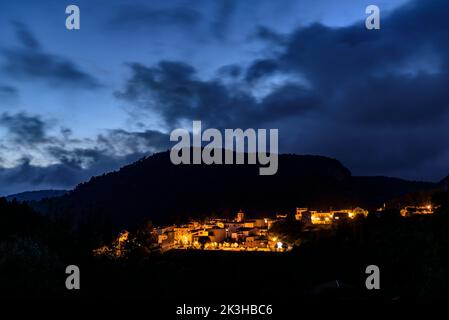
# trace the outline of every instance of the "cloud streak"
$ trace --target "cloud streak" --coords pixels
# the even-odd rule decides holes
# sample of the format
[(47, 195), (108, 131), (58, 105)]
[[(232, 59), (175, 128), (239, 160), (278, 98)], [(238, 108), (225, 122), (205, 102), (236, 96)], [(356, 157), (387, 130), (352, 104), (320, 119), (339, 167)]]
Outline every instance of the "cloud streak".
[(4, 62), (2, 69), (6, 73), (11, 77), (21, 80), (32, 81), (38, 80), (55, 87), (68, 86), (72, 88), (94, 89), (102, 87), (97, 79), (83, 70), (75, 63), (63, 57), (45, 52), (38, 41), (31, 32), (25, 25), (18, 23), (14, 23), (17, 39), (19, 40), (20, 46), (12, 48), (4, 48), (0, 50), (0, 55), (3, 56)]

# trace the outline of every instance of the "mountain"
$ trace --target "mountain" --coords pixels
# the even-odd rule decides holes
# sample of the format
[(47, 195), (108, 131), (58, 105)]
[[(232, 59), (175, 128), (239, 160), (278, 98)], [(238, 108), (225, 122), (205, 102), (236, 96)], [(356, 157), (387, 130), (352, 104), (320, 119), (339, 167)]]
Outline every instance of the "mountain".
[(41, 190), (37, 191), (32, 191), (24, 192), (7, 196), (6, 199), (9, 201), (15, 200), (20, 202), (27, 201), (39, 201), (48, 198), (52, 198), (61, 196), (67, 193), (69, 191), (65, 190)]
[(119, 227), (137, 224), (144, 219), (150, 219), (157, 224), (168, 224), (183, 221), (190, 217), (198, 218), (215, 214), (222, 216), (233, 216), (237, 210), (242, 209), (251, 215), (268, 214), (275, 212), (293, 212), (295, 208), (302, 206), (321, 209), (355, 206), (370, 208), (378, 207), (391, 198), (395, 198), (410, 192), (415, 192), (435, 187), (432, 183), (411, 182), (405, 180), (381, 177), (352, 177), (350, 171), (337, 160), (320, 156), (287, 154), (279, 155), (279, 167), (276, 175), (268, 176), (259, 176), (259, 165), (172, 165), (168, 152), (158, 153), (122, 168), (118, 171), (91, 178), (88, 182), (79, 185), (72, 191), (61, 197), (44, 200), (34, 205), (37, 209), (52, 214), (67, 213), (79, 219), (96, 219), (100, 221), (108, 221)]
[(414, 195), (419, 198), (418, 194), (422, 194), (437, 190), (438, 186), (437, 184), (428, 182), (410, 181), (402, 179), (382, 176), (361, 176), (357, 177), (352, 177), (352, 186), (358, 200), (368, 208), (377, 207), (385, 203), (388, 203), (395, 200), (403, 205), (406, 201), (408, 203), (410, 195)]
[(438, 186), (442, 191), (447, 192), (449, 191), (449, 175), (447, 176), (438, 183)]

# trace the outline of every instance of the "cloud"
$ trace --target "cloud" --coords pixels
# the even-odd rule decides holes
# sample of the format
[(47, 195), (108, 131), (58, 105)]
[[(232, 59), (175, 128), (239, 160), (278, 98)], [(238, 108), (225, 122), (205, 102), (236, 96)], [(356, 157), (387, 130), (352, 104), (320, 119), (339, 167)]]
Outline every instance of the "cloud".
[[(129, 131), (122, 129), (108, 130), (100, 134), (94, 139), (72, 139), (72, 129), (62, 127), (58, 134), (51, 130), (56, 124), (53, 120), (44, 119), (39, 116), (22, 113), (13, 114), (3, 113), (0, 117), (0, 128), (6, 129), (6, 136), (0, 139), (0, 150), (2, 154), (9, 154), (8, 161), (0, 157), (0, 195), (4, 195), (27, 190), (35, 190), (51, 188), (72, 188), (76, 185), (89, 179), (93, 176), (118, 169), (123, 166), (133, 162), (154, 152), (166, 150), (169, 148), (169, 135), (155, 130)], [(19, 157), (13, 161), (11, 154)]]
[(275, 31), (265, 26), (262, 26), (262, 25), (257, 27), (254, 33), (249, 36), (250, 41), (251, 40), (260, 40), (267, 43), (271, 45), (274, 45), (283, 46), (287, 44), (288, 40), (287, 36), (286, 36)]
[(120, 6), (108, 23), (108, 27), (112, 27), (118, 30), (128, 30), (163, 33), (169, 37), (173, 37), (173, 33), (169, 32), (174, 30), (178, 33), (189, 33), (190, 37), (194, 36), (203, 41), (207, 38), (218, 41), (225, 41), (232, 26), (233, 18), (237, 5), (236, 1), (221, 0), (211, 3), (206, 0), (194, 3), (190, 3), (188, 6), (183, 3), (176, 3), (169, 7), (156, 3), (144, 5), (138, 4)]
[(41, 119), (41, 117), (37, 116), (31, 116), (24, 113), (20, 113), (12, 115), (8, 113), (3, 113), (0, 117), (0, 127), (6, 128), (8, 132), (11, 136), (14, 142), (25, 146), (29, 146), (37, 143), (41, 143), (48, 142), (49, 139), (46, 135), (46, 130), (49, 124)]
[(18, 23), (14, 23), (16, 34), (21, 46), (13, 48), (2, 49), (0, 52), (4, 59), (3, 71), (12, 77), (22, 80), (40, 80), (52, 86), (69, 86), (72, 88), (95, 89), (102, 86), (97, 79), (84, 71), (73, 62), (61, 56), (48, 53), (42, 50), (38, 41), (31, 32), (25, 25)]
[(15, 87), (4, 85), (0, 85), (0, 94), (5, 95), (17, 95), (18, 91)]
[(232, 21), (233, 15), (236, 9), (236, 1), (220, 0), (216, 2), (216, 6), (215, 17), (211, 24), (211, 31), (214, 37), (219, 40), (225, 40), (228, 32), (228, 29)]
[(236, 64), (230, 64), (232, 65), (227, 65), (220, 67), (217, 71), (218, 76), (221, 78), (229, 77), (232, 78), (237, 79), (242, 74), (243, 70), (244, 69), (240, 66)]
[(12, 86), (6, 85), (0, 85), (0, 108), (5, 107), (3, 106), (14, 104), (17, 100), (19, 95), (18, 90), (18, 89)]
[(104, 145), (110, 150), (114, 150), (118, 154), (122, 153), (131, 154), (146, 154), (168, 149), (170, 146), (169, 136), (167, 134), (154, 130), (147, 130), (138, 132), (134, 131), (128, 131), (121, 129), (108, 130), (107, 135), (99, 135), (97, 139), (99, 145)]
[(258, 27), (255, 34), (259, 40), (276, 46), (262, 58), (258, 57), (248, 65), (228, 65), (219, 69), (216, 78), (201, 79), (194, 67), (184, 62), (163, 61), (154, 65), (130, 64), (131, 75), (123, 89), (117, 92), (116, 96), (129, 102), (136, 108), (161, 116), (168, 128), (175, 127), (192, 120), (203, 120), (210, 126), (219, 128), (260, 127), (281, 129), (280, 142), (284, 152), (313, 153), (334, 156), (341, 160), (357, 174), (390, 174), (415, 179), (429, 178), (437, 180), (449, 173), (449, 165), (443, 165), (444, 159), (449, 163), (449, 142), (443, 138), (449, 135), (449, 42), (449, 23), (444, 15), (449, 6), (446, 1), (412, 1), (382, 17), (382, 28), (378, 31), (367, 31), (362, 21), (343, 27), (330, 27), (315, 23), (295, 30), (289, 34), (280, 35), (264, 27)]
[(91, 177), (115, 170), (123, 166), (133, 162), (144, 156), (135, 154), (123, 156), (109, 156), (98, 153), (84, 151), (84, 156), (94, 156), (95, 160), (88, 168), (81, 168), (78, 163), (69, 161), (45, 166), (39, 166), (31, 164), (31, 160), (26, 158), (22, 159), (21, 163), (12, 168), (0, 168), (0, 195), (7, 195), (30, 190), (59, 189), (70, 189), (82, 182), (88, 181)]
[(300, 84), (293, 84), (287, 83), (282, 86), (275, 87), (259, 101), (247, 90), (239, 89), (235, 86), (228, 86), (218, 79), (208, 80), (202, 80), (198, 78), (195, 68), (185, 63), (169, 61), (162, 61), (156, 65), (149, 67), (138, 63), (130, 64), (131, 76), (127, 81), (124, 89), (116, 92), (116, 96), (132, 103), (140, 109), (159, 114), (168, 128), (173, 128), (180, 125), (184, 121), (201, 120), (206, 124), (221, 128), (244, 126), (257, 126), (268, 120), (274, 120), (290, 116), (295, 116), (303, 114), (311, 109), (310, 101), (315, 101), (316, 97), (313, 92), (305, 91)]
[[(423, 1), (412, 1), (383, 18), (381, 30), (372, 32), (366, 31), (361, 23), (341, 28), (332, 28), (317, 24), (298, 29), (290, 35), (284, 52), (274, 58), (278, 67), (276, 72), (299, 74), (307, 80), (315, 91), (320, 93), (323, 103), (320, 112), (302, 122), (305, 142), (295, 142), (297, 146), (302, 145), (306, 150), (336, 156), (357, 173), (398, 175), (414, 179), (430, 179), (438, 180), (449, 171), (449, 166), (442, 165), (444, 156), (448, 164), (449, 143), (441, 137), (449, 135), (449, 93), (446, 89), (449, 84), (449, 47), (445, 39), (449, 36), (449, 24), (441, 13), (448, 9), (448, 2), (440, 1), (430, 3)], [(258, 66), (256, 62), (249, 69)], [(268, 69), (267, 74), (274, 71)]]
[(32, 49), (40, 49), (40, 44), (28, 28), (23, 24), (19, 22), (14, 22), (13, 24), (16, 30), (16, 35), (21, 44), (26, 47)]
[(273, 74), (274, 72), (278, 70), (277, 62), (273, 60), (269, 59), (261, 59), (253, 62), (246, 72), (246, 81), (251, 82), (255, 82), (253, 81), (258, 80), (263, 77), (266, 76)]
[(141, 5), (126, 5), (120, 7), (118, 11), (110, 21), (109, 24), (114, 27), (121, 28), (126, 27), (135, 29), (136, 28), (147, 29), (159, 28), (163, 27), (194, 28), (202, 18), (200, 13), (194, 9), (187, 7), (157, 8), (153, 8)]

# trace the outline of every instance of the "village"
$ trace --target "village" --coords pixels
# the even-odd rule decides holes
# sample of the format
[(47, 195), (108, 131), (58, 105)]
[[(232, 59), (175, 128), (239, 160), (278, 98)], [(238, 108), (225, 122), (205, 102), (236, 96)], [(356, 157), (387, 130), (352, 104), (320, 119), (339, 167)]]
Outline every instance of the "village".
[[(288, 223), (288, 214), (277, 214), (271, 217), (248, 218), (241, 209), (233, 219), (219, 218), (211, 218), (201, 222), (193, 220), (186, 224), (157, 227), (153, 227), (150, 233), (153, 240), (152, 249), (164, 253), (171, 250), (211, 250), (234, 251), (286, 252), (292, 250), (293, 244), (283, 240), (282, 234), (272, 233), (272, 228), (276, 223), (284, 221)], [(305, 229), (310, 231), (328, 229), (340, 223), (350, 222), (358, 217), (367, 217), (369, 211), (357, 206), (356, 208), (324, 211), (311, 210), (307, 208), (296, 208), (294, 221), (301, 222)], [(111, 246), (104, 246), (94, 250), (94, 255), (99, 256), (105, 255), (116, 258), (125, 257), (130, 239), (130, 233), (126, 230), (120, 233)], [(401, 208), (400, 215), (405, 218), (416, 215), (428, 215), (433, 214), (435, 208), (430, 204), (419, 206), (408, 206)], [(384, 206), (373, 212), (377, 216), (381, 216), (385, 210)]]
[[(270, 234), (271, 227), (277, 222), (287, 219), (288, 214), (278, 214), (273, 218), (260, 218), (248, 219), (241, 209), (232, 220), (219, 218), (211, 219), (206, 223), (201, 223), (196, 220), (184, 225), (156, 228), (158, 243), (162, 252), (175, 249), (219, 250), (230, 251), (253, 251), (283, 252), (291, 250), (291, 245), (283, 242), (277, 237)], [(337, 223), (351, 220), (359, 216), (368, 217), (368, 210), (358, 207), (351, 209), (332, 210), (325, 212), (303, 208), (296, 208), (295, 220), (300, 221), (307, 227), (325, 227)], [(417, 214), (424, 215), (434, 213), (431, 205), (423, 206), (408, 206), (401, 209), (401, 216), (406, 217)], [(380, 215), (385, 208), (379, 208), (376, 213)]]

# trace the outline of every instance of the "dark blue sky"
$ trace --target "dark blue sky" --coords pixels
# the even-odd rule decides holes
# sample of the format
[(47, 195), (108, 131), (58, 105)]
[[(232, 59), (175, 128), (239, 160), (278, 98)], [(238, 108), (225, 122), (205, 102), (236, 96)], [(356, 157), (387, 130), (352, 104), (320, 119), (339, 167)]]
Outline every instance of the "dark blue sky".
[[(168, 149), (168, 134), (174, 127), (191, 126), (191, 120), (202, 120), (206, 126), (222, 128), (280, 128), (280, 151), (336, 157), (356, 175), (389, 175), (411, 179), (436, 181), (449, 174), (449, 74), (449, 23), (445, 16), (449, 9), (448, 1), (391, 0), (373, 1), (332, 0), (274, 1), (269, 0), (127, 1), (78, 1), (67, 3), (56, 1), (17, 1), (0, 3), (0, 195), (21, 191), (48, 188), (70, 188), (94, 175), (115, 169), (151, 152)], [(76, 3), (81, 9), (81, 31), (65, 30), (65, 6)], [(374, 3), (381, 8), (381, 31), (365, 30), (365, 7)]]

